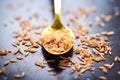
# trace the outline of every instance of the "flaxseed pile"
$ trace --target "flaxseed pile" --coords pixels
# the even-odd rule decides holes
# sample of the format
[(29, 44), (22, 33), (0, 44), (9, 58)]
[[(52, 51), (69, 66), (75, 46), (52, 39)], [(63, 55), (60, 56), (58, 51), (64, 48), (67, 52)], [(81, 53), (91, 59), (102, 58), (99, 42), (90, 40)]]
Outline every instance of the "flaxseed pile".
[(40, 38), (42, 45), (44, 45), (45, 48), (50, 52), (55, 52), (55, 54), (59, 54), (63, 52), (68, 50), (69, 49), (70, 49), (74, 42), (74, 41), (70, 39), (73, 37), (69, 36), (68, 37), (69, 32), (70, 31), (66, 30), (62, 29), (64, 30), (58, 30), (54, 32), (54, 30), (52, 33), (52, 30), (50, 34), (49, 32), (47, 35), (47, 33), (44, 35), (42, 35), (46, 37), (42, 37)]

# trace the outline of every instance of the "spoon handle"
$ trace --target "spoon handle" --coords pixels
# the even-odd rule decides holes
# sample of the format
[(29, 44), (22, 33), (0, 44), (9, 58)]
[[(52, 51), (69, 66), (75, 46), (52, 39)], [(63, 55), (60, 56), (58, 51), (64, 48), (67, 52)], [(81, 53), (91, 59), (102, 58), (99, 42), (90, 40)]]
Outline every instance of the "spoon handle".
[[(54, 0), (54, 11), (55, 15), (54, 20), (52, 27), (57, 28), (61, 28), (63, 26), (61, 22), (61, 0)], [(57, 25), (57, 26), (56, 27), (56, 25)]]
[(54, 0), (54, 7), (55, 15), (59, 15), (60, 17), (61, 9), (61, 0)]

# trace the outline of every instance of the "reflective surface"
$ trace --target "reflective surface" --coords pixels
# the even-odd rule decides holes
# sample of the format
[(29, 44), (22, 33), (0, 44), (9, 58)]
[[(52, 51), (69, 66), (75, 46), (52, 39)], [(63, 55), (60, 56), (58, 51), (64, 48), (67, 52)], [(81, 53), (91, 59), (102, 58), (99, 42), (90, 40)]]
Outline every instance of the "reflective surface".
[[(104, 63), (112, 63), (114, 59), (115, 56), (120, 56), (120, 15), (119, 17), (115, 17), (114, 14), (114, 7), (119, 7), (119, 11), (120, 9), (120, 1), (118, 0), (88, 0), (63, 0), (62, 3), (62, 12), (64, 12), (66, 10), (74, 11), (81, 7), (88, 7), (97, 6), (98, 10), (90, 15), (90, 16), (85, 19), (86, 18), (82, 18), (77, 22), (81, 23), (81, 22), (85, 23), (89, 21), (91, 21), (95, 22), (95, 17), (98, 16), (103, 13), (107, 15), (108, 14), (113, 15), (113, 19), (108, 23), (105, 23), (105, 27), (103, 28), (99, 27), (96, 25), (92, 26), (94, 27), (88, 27), (86, 24), (86, 27), (90, 29), (91, 32), (89, 34), (95, 33), (103, 31), (114, 31), (115, 33), (113, 36), (109, 37), (109, 44), (112, 48), (112, 54), (106, 56), (106, 61), (104, 62), (105, 61), (98, 63), (94, 63), (95, 71), (91, 72), (88, 71), (81, 76), (80, 76), (78, 80), (87, 80), (87, 78), (90, 78), (90, 80), (99, 80), (99, 76), (102, 75), (107, 77), (107, 80), (119, 80), (120, 78), (116, 73), (119, 69), (120, 71), (120, 63), (115, 63), (115, 65), (112, 70), (109, 70), (107, 74), (105, 74), (101, 71), (100, 71), (98, 67), (102, 65)], [(36, 20), (36, 19), (31, 20), (30, 19), (31, 23), (35, 24), (37, 23), (50, 25), (52, 23), (53, 19), (53, 15), (52, 12), (54, 11), (50, 11), (48, 7), (53, 3), (49, 0), (4, 0), (0, 0), (0, 49), (4, 49), (8, 48), (12, 50), (15, 50), (15, 47), (12, 46), (11, 43), (16, 40), (12, 37), (14, 36), (13, 31), (17, 29), (20, 30), (22, 29), (19, 26), (19, 22), (16, 21), (12, 18), (16, 15), (21, 15), (24, 19), (28, 19), (29, 16), (34, 13), (39, 13), (40, 17), (40, 18)], [(54, 76), (50, 76), (50, 74), (47, 70), (51, 65), (56, 67), (56, 66), (58, 63), (56, 61), (55, 65), (53, 64), (49, 64), (44, 68), (43, 69), (37, 66), (35, 66), (35, 61), (38, 60), (49, 59), (54, 57), (48, 54), (40, 47), (38, 51), (34, 54), (31, 54), (27, 57), (22, 60), (18, 60), (17, 63), (10, 63), (9, 65), (5, 67), (3, 66), (4, 62), (9, 60), (11, 59), (15, 59), (16, 57), (11, 53), (6, 56), (0, 56), (0, 69), (4, 67), (7, 71), (7, 79), (10, 80), (15, 80), (14, 76), (12, 75), (17, 74), (19, 74), (24, 71), (26, 72), (26, 76), (21, 80), (73, 80), (75, 75), (75, 73), (72, 73), (70, 68), (68, 68), (65, 70), (55, 70), (58, 71), (58, 75)], [(67, 25), (68, 20), (69, 21), (71, 14), (63, 14), (62, 17), (62, 21), (64, 25)], [(13, 8), (8, 9), (6, 5), (10, 3), (13, 4)], [(71, 56), (74, 58), (76, 57), (73, 52), (72, 50), (69, 55), (66, 56)], [(3, 22), (7, 22), (8, 26), (6, 27), (3, 26)], [(4, 80), (4, 76), (1, 76), (0, 74), (0, 80)], [(47, 18), (48, 21), (44, 21), (43, 19), (44, 17)], [(76, 46), (75, 44), (73, 48), (77, 47)], [(58, 59), (59, 62), (59, 56), (57, 59)]]

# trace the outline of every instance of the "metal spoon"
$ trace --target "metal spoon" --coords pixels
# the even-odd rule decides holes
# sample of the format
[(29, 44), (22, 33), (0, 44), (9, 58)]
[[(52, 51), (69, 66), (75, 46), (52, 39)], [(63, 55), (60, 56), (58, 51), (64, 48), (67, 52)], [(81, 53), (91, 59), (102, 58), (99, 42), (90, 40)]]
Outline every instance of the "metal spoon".
[(45, 29), (42, 33), (40, 38), (42, 45), (45, 49), (47, 51), (52, 54), (57, 55), (63, 54), (69, 51), (72, 47), (74, 43), (74, 38), (75, 40), (73, 32), (67, 27), (62, 24), (61, 21), (61, 12), (60, 14), (61, 10), (61, 0), (54, 0), (54, 7), (55, 15), (53, 24)]

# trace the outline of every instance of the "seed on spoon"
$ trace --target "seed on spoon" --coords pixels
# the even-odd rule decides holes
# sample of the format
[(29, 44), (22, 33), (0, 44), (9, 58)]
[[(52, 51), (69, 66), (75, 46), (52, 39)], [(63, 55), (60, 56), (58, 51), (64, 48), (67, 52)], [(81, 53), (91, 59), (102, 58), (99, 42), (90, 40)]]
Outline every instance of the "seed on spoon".
[(45, 49), (46, 50), (50, 53), (53, 54), (57, 55), (66, 53), (67, 52), (71, 49), (74, 43), (74, 35), (72, 31), (68, 28), (64, 26), (61, 22), (60, 17), (61, 4), (61, 0), (54, 0), (55, 8), (54, 6), (55, 12), (55, 16), (54, 21), (52, 25), (48, 27), (42, 32), (40, 40), (41, 40), (42, 44), (42, 45)]

